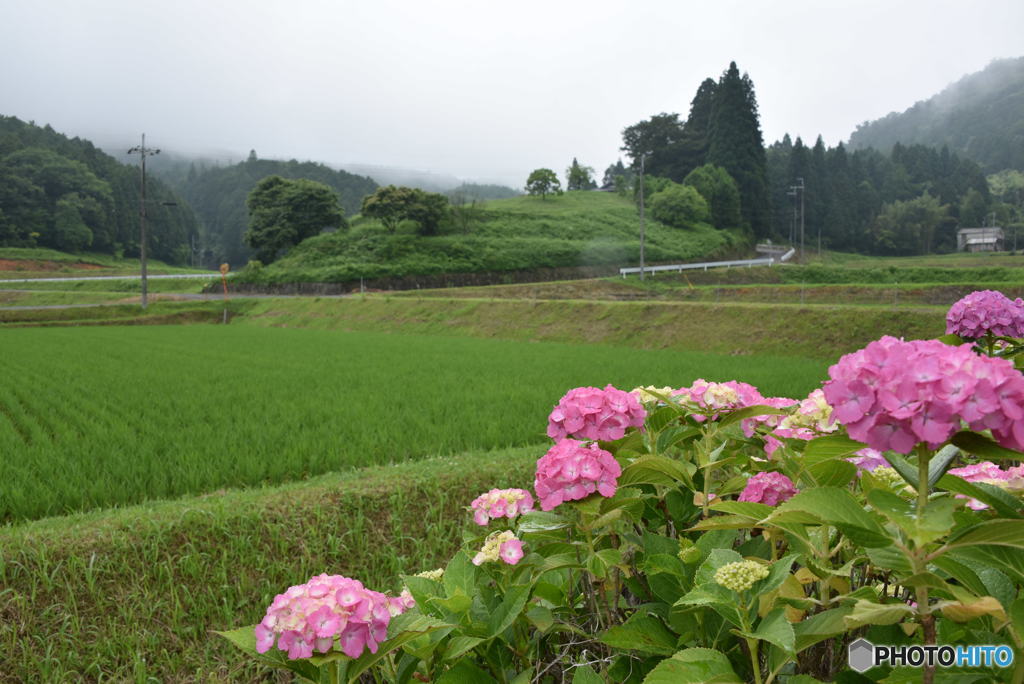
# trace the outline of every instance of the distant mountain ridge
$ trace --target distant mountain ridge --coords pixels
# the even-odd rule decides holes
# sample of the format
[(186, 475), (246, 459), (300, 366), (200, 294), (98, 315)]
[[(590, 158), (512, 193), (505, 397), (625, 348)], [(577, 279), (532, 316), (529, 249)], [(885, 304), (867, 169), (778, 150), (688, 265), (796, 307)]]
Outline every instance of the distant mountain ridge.
[(850, 137), (849, 146), (853, 149), (874, 148), (888, 152), (897, 142), (904, 145), (921, 144), (939, 148), (944, 146), (978, 163), (987, 174), (1007, 169), (1024, 170), (1024, 57), (995, 60), (981, 71), (965, 76), (929, 99), (918, 102), (901, 113), (893, 112), (882, 118), (861, 124)]

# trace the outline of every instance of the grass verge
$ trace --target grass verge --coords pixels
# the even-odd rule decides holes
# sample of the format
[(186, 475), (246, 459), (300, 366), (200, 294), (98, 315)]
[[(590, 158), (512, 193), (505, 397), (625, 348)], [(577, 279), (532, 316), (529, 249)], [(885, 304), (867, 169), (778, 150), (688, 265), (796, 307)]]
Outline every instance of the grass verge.
[(518, 340), (599, 343), (643, 349), (672, 349), (741, 355), (764, 354), (834, 360), (886, 334), (914, 339), (928, 339), (945, 333), (942, 312), (934, 308), (846, 307), (670, 302), (549, 301), (367, 297), (347, 299), (264, 300), (246, 303), (244, 323), (254, 325), (472, 336)]
[(0, 682), (67, 681), (266, 681), (268, 673), (211, 632), (258, 622), (275, 594), (322, 571), (357, 578), (378, 591), (398, 591), (397, 576), (439, 567), (455, 550), (468, 517), (463, 508), (479, 493), (493, 487), (528, 486), (543, 446), (464, 455), (332, 474), (280, 487), (220, 493), (105, 512), (44, 520), (0, 530)]

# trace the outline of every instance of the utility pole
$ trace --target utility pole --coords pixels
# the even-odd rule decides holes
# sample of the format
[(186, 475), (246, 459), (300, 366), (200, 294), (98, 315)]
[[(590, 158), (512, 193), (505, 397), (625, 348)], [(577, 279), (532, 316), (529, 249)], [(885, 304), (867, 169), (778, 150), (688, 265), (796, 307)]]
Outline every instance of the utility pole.
[[(805, 187), (803, 177), (796, 178), (798, 184), (790, 187), (791, 194), (799, 192), (800, 200), (800, 249), (801, 263), (806, 264), (805, 245), (805, 229), (804, 206), (804, 201)], [(819, 227), (819, 254), (820, 252), (820, 225)]]
[(160, 150), (146, 147), (145, 142), (145, 135), (143, 132), (141, 145), (128, 149), (128, 154), (140, 154), (141, 191), (140, 198), (140, 253), (141, 275), (141, 305), (144, 310), (148, 305), (147, 293), (147, 286), (146, 225), (146, 157), (159, 154)]
[(788, 196), (793, 198), (793, 214), (790, 222), (789, 241), (789, 245), (792, 247), (795, 243), (797, 219), (797, 209), (796, 200), (797, 194), (795, 189), (790, 189), (787, 193)]
[(639, 188), (640, 192), (639, 196), (640, 204), (640, 278), (642, 282), (645, 278), (645, 217), (644, 194), (644, 172), (645, 156), (641, 153), (640, 160), (640, 173), (639, 178), (640, 186)]

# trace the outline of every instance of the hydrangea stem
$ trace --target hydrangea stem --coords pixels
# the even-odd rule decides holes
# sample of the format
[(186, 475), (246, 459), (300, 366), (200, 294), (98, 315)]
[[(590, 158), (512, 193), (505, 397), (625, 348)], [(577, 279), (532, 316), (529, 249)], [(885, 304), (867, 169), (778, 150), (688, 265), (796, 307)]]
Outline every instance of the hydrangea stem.
[[(925, 444), (919, 444), (917, 448), (918, 470), (918, 497), (916, 514), (919, 521), (923, 521), (927, 504), (929, 492), (929, 465), (931, 453)], [(935, 619), (930, 610), (928, 590), (927, 586), (919, 586), (915, 590), (919, 619), (923, 629), (924, 645), (935, 645), (936, 641)], [(915, 549), (915, 572), (926, 572), (927, 564), (924, 558), (926, 554), (924, 548)], [(935, 669), (934, 665), (926, 665), (923, 670), (922, 677), (923, 684), (930, 684), (934, 681)]]

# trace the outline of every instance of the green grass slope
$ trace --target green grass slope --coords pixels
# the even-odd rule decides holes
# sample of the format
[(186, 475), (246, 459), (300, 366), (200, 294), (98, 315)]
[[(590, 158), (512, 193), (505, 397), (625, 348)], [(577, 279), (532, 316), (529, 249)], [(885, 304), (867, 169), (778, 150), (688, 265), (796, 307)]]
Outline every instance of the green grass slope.
[(456, 549), (469, 516), (464, 509), (477, 495), (493, 487), (529, 487), (534, 465), (547, 447), (542, 445), (331, 474), (279, 487), (227, 492), (0, 528), (0, 682), (225, 682), (280, 681), (210, 631), (258, 623), (275, 594), (320, 572), (356, 577), (376, 590), (398, 592), (398, 574), (412, 574), (441, 566)]
[[(448, 273), (462, 273), (605, 265), (628, 265), (639, 261), (639, 220), (634, 203), (611, 193), (580, 191), (544, 199), (526, 196), (487, 202), (468, 234), (456, 233), (453, 228), (439, 236), (425, 237), (415, 235), (412, 224), (401, 226), (395, 234), (390, 234), (376, 221), (357, 219), (349, 231), (324, 234), (306, 240), (278, 262), (261, 269), (249, 269), (240, 274), (240, 281), (261, 283), (310, 282), (340, 282), (369, 278)], [(688, 229), (674, 229), (647, 219), (646, 259), (650, 263), (700, 260), (718, 255), (742, 243), (740, 236), (699, 223)]]

